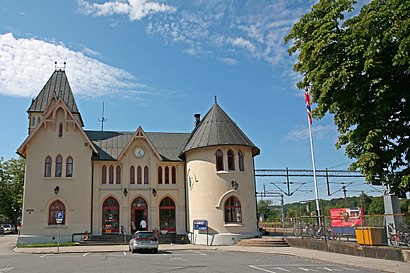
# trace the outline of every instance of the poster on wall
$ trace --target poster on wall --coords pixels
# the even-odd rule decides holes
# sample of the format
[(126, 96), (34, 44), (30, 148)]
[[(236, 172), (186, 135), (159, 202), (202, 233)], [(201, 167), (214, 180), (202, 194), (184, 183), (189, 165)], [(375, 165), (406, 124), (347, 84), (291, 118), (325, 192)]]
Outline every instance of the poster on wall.
[(364, 217), (364, 212), (363, 208), (359, 207), (355, 207), (353, 208), (331, 208), (330, 211), (331, 223), (331, 227), (350, 227), (365, 226), (364, 220), (363, 215)]

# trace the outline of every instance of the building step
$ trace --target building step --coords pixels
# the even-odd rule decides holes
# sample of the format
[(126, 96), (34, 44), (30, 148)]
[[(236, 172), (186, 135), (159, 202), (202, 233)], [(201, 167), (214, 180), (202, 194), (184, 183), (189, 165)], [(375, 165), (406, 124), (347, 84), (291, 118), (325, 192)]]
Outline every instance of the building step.
[(249, 246), (268, 247), (288, 247), (290, 246), (284, 237), (274, 237), (272, 238), (262, 238), (244, 239), (240, 240), (239, 245), (242, 246)]

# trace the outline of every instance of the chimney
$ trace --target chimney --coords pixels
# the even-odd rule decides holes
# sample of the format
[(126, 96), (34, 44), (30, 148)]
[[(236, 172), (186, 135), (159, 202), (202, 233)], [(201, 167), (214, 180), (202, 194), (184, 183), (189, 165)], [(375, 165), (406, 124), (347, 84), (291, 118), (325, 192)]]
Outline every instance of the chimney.
[(200, 118), (201, 114), (194, 114), (195, 120), (195, 128), (198, 126), (200, 122)]

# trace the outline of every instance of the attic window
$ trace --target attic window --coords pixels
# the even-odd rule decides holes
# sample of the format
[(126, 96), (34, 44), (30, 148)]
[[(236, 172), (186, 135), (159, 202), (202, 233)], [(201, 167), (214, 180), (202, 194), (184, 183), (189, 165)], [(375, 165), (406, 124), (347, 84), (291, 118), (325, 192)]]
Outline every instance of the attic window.
[(59, 125), (58, 134), (58, 136), (60, 139), (63, 135), (63, 125), (61, 122)]

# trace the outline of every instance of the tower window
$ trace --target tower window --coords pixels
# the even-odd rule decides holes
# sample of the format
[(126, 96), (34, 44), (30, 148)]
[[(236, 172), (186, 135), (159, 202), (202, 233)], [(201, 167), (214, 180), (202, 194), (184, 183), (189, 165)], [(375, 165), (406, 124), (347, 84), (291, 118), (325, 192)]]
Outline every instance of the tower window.
[(242, 222), (241, 209), (241, 205), (238, 199), (237, 198), (232, 196), (226, 202), (224, 208), (225, 206), (225, 223), (235, 223)]
[(227, 154), (228, 158), (228, 170), (235, 170), (235, 166), (234, 155), (233, 151), (230, 149), (229, 149)]
[(240, 171), (244, 171), (244, 156), (242, 152), (242, 151), (239, 150), (238, 152), (239, 168)]
[(223, 152), (221, 150), (217, 150), (215, 155), (216, 159), (216, 170), (219, 171), (223, 171), (224, 167), (223, 169)]

